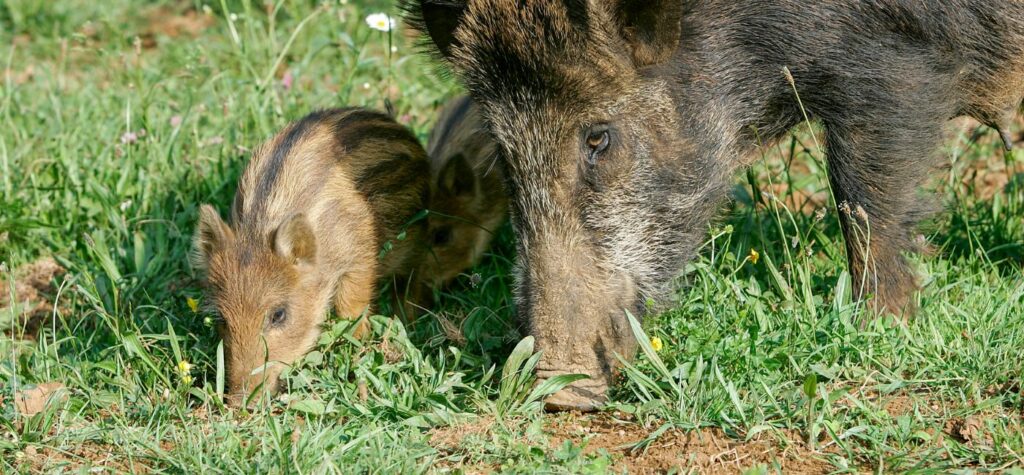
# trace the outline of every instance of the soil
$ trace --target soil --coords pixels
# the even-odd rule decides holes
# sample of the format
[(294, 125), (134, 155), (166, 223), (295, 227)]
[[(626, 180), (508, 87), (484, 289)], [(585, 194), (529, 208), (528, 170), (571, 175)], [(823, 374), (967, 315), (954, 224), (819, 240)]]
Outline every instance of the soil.
[(159, 6), (151, 9), (144, 16), (146, 24), (139, 35), (142, 48), (151, 49), (158, 46), (158, 38), (162, 36), (172, 40), (181, 37), (196, 38), (205, 30), (215, 24), (215, 19), (212, 15), (208, 15), (190, 8), (178, 13), (168, 6)]
[[(833, 466), (824, 460), (832, 450), (816, 451), (808, 448), (797, 431), (783, 430), (770, 434), (766, 431), (746, 441), (732, 437), (719, 428), (704, 428), (693, 430), (669, 429), (648, 444), (642, 444), (658, 427), (649, 427), (631, 421), (618, 419), (608, 414), (590, 415), (565, 413), (548, 416), (544, 428), (550, 449), (555, 450), (569, 440), (576, 445), (584, 445), (584, 454), (594, 454), (603, 450), (613, 457), (612, 471), (645, 474), (669, 473), (674, 470), (683, 473), (741, 473), (746, 469), (760, 465), (777, 466), (786, 474), (824, 474), (833, 471)], [(467, 437), (485, 437), (492, 431), (495, 421), (491, 418), (479, 418), (467, 423), (431, 430), (430, 444), (444, 453), (456, 453)], [(493, 466), (454, 466), (469, 473), (487, 473), (493, 471)]]
[[(660, 427), (658, 422), (646, 424), (632, 420), (631, 416), (619, 413), (580, 414), (579, 413), (547, 414), (542, 430), (548, 447), (552, 452), (568, 441), (583, 448), (584, 454), (596, 454), (601, 450), (612, 456), (611, 471), (646, 474), (665, 473), (740, 473), (760, 465), (786, 474), (821, 474), (836, 471), (830, 458), (842, 456), (836, 444), (823, 432), (815, 448), (808, 446), (804, 433), (791, 429), (766, 430), (747, 439), (715, 427), (684, 430), (675, 428), (668, 429), (652, 440), (648, 440)], [(880, 408), (894, 421), (901, 417), (920, 417), (940, 423), (925, 430), (930, 437), (921, 448), (938, 454), (957, 449), (961, 444), (971, 448), (992, 450), (995, 443), (993, 429), (1009, 417), (1011, 426), (1024, 433), (1024, 407), (1001, 412), (998, 407), (975, 412), (957, 402), (927, 392), (884, 394), (868, 391), (859, 395), (863, 403)], [(481, 440), (488, 440), (498, 423), (492, 417), (480, 417), (458, 425), (436, 428), (430, 432), (430, 445), (447, 455), (465, 454)], [(442, 461), (439, 466), (469, 473), (492, 473), (498, 469), (482, 463), (464, 465)], [(1018, 382), (1012, 382), (987, 389), (990, 394), (1022, 391)], [(852, 405), (853, 401), (843, 398), (835, 402), (836, 406)], [(862, 466), (858, 471), (871, 472), (873, 468)]]
[[(0, 274), (0, 315), (10, 311), (12, 294), (19, 310), (18, 321), (10, 328), (4, 329), (7, 336), (29, 339), (34, 339), (40, 328), (51, 321), (55, 309), (54, 304), (57, 294), (59, 280), (67, 271), (52, 258), (47, 257), (24, 266), (14, 271), (13, 294), (10, 290), (12, 285), (7, 279), (11, 276)], [(55, 308), (58, 314), (66, 314), (65, 309), (59, 305)]]
[[(152, 473), (153, 470), (145, 458), (136, 457), (132, 460), (128, 460), (122, 452), (116, 450), (116, 446), (108, 445), (92, 442), (86, 442), (69, 447), (65, 450), (48, 447), (38, 449), (33, 446), (27, 447), (24, 452), (25, 460), (30, 473), (47, 473), (56, 472), (85, 473), (89, 471), (100, 473)], [(97, 470), (100, 466), (108, 470)]]
[(51, 400), (55, 401), (66, 398), (67, 394), (62, 383), (56, 382), (48, 382), (46, 383), (41, 383), (30, 389), (20, 390), (15, 393), (14, 399), (15, 405), (19, 413), (24, 416), (31, 416), (43, 411)]
[(704, 428), (693, 430), (670, 429), (644, 447), (637, 445), (657, 430), (657, 426), (648, 427), (629, 421), (621, 421), (607, 415), (589, 416), (568, 414), (554, 417), (549, 424), (553, 448), (568, 440), (578, 444), (586, 440), (585, 453), (592, 453), (603, 449), (617, 458), (612, 470), (639, 474), (666, 473), (674, 469), (682, 473), (741, 473), (747, 469), (761, 465), (771, 466), (777, 465), (784, 474), (823, 474), (831, 472), (834, 467), (823, 459), (830, 452), (819, 452), (808, 448), (797, 431), (783, 430), (773, 435), (762, 433), (747, 441), (729, 436), (720, 428)]
[(430, 431), (430, 445), (443, 451), (456, 450), (461, 446), (466, 438), (472, 436), (483, 436), (489, 434), (495, 424), (495, 418), (488, 416), (477, 417), (465, 423), (456, 424), (449, 426), (436, 428)]

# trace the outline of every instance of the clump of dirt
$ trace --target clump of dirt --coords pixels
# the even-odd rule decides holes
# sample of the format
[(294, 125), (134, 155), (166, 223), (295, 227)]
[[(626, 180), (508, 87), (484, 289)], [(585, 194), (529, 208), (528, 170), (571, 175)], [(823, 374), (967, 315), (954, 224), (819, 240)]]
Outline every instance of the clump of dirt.
[(947, 424), (947, 432), (957, 440), (965, 444), (970, 447), (993, 447), (993, 437), (986, 423), (990, 416), (983, 414), (975, 414), (968, 417), (950, 420)]
[(494, 417), (478, 417), (466, 422), (449, 426), (432, 429), (429, 433), (430, 437), (430, 445), (441, 450), (451, 451), (456, 450), (463, 445), (463, 441), (468, 437), (474, 436), (481, 437), (490, 433), (495, 422)]
[(568, 440), (578, 444), (586, 441), (585, 453), (590, 453), (603, 449), (618, 458), (612, 468), (616, 471), (626, 470), (630, 473), (666, 473), (675, 470), (690, 473), (739, 473), (756, 466), (778, 464), (783, 473), (802, 474), (823, 474), (832, 472), (835, 468), (823, 459), (830, 451), (816, 451), (808, 448), (797, 431), (789, 430), (777, 431), (774, 437), (766, 433), (760, 434), (747, 441), (731, 437), (719, 428), (703, 428), (695, 430), (670, 429), (652, 441), (646, 440), (657, 427), (648, 427), (632, 422), (616, 420), (606, 415), (586, 416), (568, 414), (553, 418), (548, 425), (554, 447)]
[(51, 401), (62, 400), (67, 397), (67, 393), (63, 384), (58, 382), (48, 382), (46, 383), (41, 383), (30, 389), (20, 390), (15, 393), (15, 406), (20, 414), (24, 416), (31, 416), (36, 414), (42, 412)]
[(24, 68), (18, 69), (4, 68), (3, 75), (4, 81), (12, 83), (17, 86), (24, 84), (32, 80), (36, 77), (36, 67), (32, 64), (28, 64)]
[(190, 8), (182, 12), (174, 10), (166, 6), (158, 6), (146, 12), (144, 30), (139, 34), (142, 48), (151, 49), (158, 45), (157, 38), (161, 36), (173, 39), (181, 37), (196, 38), (205, 30), (215, 23), (214, 17)]
[[(0, 275), (0, 315), (9, 315), (12, 311), (16, 313), (13, 324), (4, 331), (8, 336), (34, 339), (40, 328), (49, 321), (55, 310), (54, 304), (57, 294), (56, 281), (67, 272), (53, 258), (47, 257), (24, 266), (14, 271), (13, 293), (11, 291), (12, 283), (8, 281), (9, 275)], [(63, 314), (65, 310), (58, 305), (56, 309), (58, 314)]]

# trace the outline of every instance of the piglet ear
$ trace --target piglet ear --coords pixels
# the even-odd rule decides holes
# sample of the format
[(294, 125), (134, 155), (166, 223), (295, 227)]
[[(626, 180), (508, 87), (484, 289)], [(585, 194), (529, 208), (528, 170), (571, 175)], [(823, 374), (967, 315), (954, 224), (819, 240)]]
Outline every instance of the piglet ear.
[(460, 22), (466, 7), (466, 0), (404, 0), (401, 7), (406, 13), (406, 18), (414, 27), (427, 34), (438, 50), (442, 57), (448, 57), (453, 46), (457, 44), (454, 33)]
[(472, 166), (468, 161), (463, 154), (459, 153), (449, 159), (442, 169), (438, 178), (438, 188), (452, 196), (462, 197), (476, 194), (478, 178)]
[(192, 263), (194, 267), (202, 269), (206, 268), (212, 254), (224, 247), (233, 236), (232, 230), (222, 219), (218, 212), (211, 205), (205, 204), (200, 207), (199, 220), (193, 239)]
[(617, 0), (614, 12), (621, 36), (631, 48), (634, 62), (639, 67), (661, 63), (669, 59), (678, 46), (681, 38), (683, 2), (676, 0)]
[(310, 264), (315, 261), (316, 251), (316, 239), (312, 227), (304, 214), (298, 213), (285, 220), (271, 235), (271, 243), (275, 253), (284, 259), (294, 264)]

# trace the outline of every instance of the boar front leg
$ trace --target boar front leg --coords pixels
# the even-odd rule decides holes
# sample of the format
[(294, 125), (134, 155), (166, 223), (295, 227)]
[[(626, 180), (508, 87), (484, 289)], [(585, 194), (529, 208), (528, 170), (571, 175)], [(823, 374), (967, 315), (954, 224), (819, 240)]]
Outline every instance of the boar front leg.
[(913, 294), (918, 289), (917, 280), (905, 256), (909, 252), (920, 251), (923, 243), (916, 238), (915, 227), (933, 208), (934, 199), (922, 195), (920, 188), (932, 167), (936, 147), (941, 137), (941, 125), (949, 115), (938, 108), (916, 104), (898, 103), (871, 110), (863, 110), (854, 117), (847, 116), (833, 122), (825, 121), (830, 179), (846, 243), (848, 260), (855, 295), (858, 299), (873, 295), (868, 305), (876, 312), (905, 316), (914, 313)]
[(376, 293), (376, 274), (373, 270), (361, 269), (345, 273), (339, 281), (334, 303), (337, 314), (341, 317), (350, 320), (358, 319), (353, 335), (358, 338), (362, 338), (369, 329), (369, 323), (367, 317), (372, 307), (372, 302)]

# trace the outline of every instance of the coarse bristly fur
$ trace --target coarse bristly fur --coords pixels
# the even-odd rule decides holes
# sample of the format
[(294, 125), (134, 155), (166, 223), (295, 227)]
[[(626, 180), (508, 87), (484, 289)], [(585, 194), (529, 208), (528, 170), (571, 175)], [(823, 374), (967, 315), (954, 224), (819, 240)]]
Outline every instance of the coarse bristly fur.
[(592, 377), (550, 397), (550, 408), (591, 409), (601, 402), (614, 370), (615, 353), (630, 357), (636, 344), (622, 311), (642, 312), (645, 298), (659, 298), (699, 244), (735, 172), (750, 161), (759, 145), (777, 140), (804, 118), (793, 91), (796, 87), (809, 115), (825, 129), (829, 173), (846, 239), (849, 263), (859, 297), (868, 297), (876, 312), (911, 313), (916, 280), (903, 254), (916, 249), (913, 228), (936, 201), (919, 195), (919, 186), (936, 163), (941, 127), (950, 118), (966, 114), (1003, 131), (1021, 104), (1024, 93), (1024, 1), (949, 0), (941, 2), (890, 0), (811, 2), (792, 0), (405, 0), (406, 17), (430, 38), (434, 51), (465, 85), (498, 143), (510, 190), (512, 221), (518, 237), (518, 303), (543, 354), (539, 367), (540, 377), (579, 372)]
[[(225, 344), (229, 389), (235, 403), (258, 387), (275, 392), (280, 371), (303, 355), (315, 344), (330, 304), (342, 318), (360, 319), (355, 331), (357, 336), (366, 331), (365, 315), (377, 295), (376, 284), (380, 278), (411, 273), (422, 256), (423, 221), (410, 223), (410, 219), (424, 208), (429, 188), (429, 163), (425, 152), (413, 134), (382, 113), (354, 108), (317, 111), (294, 123), (255, 150), (239, 182), (231, 212), (230, 227), (213, 207), (203, 204), (194, 240), (194, 261), (205, 273), (209, 296), (222, 319), (220, 332)], [(394, 244), (382, 257), (380, 251), (387, 240)], [(396, 239), (404, 231), (406, 239)]]
[(418, 273), (420, 279), (430, 287), (441, 287), (477, 263), (488, 248), (499, 227), (506, 222), (508, 203), (500, 164), (496, 163), (496, 145), (484, 125), (478, 110), (465, 95), (452, 100), (444, 106), (430, 135), (427, 148), (431, 163), (431, 176), (432, 184), (426, 238), (429, 250), (421, 263)]

